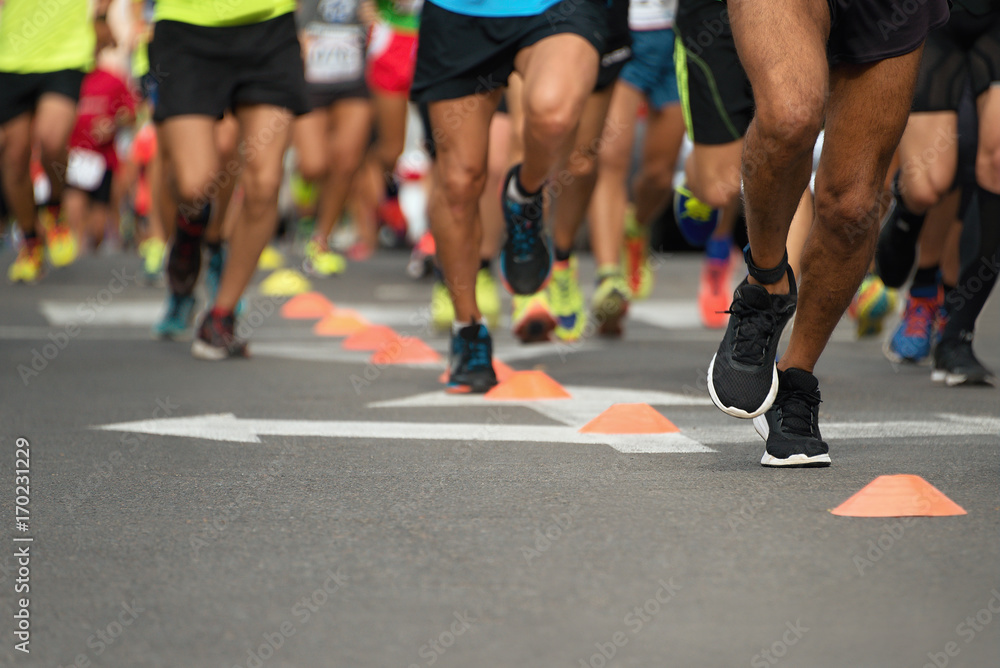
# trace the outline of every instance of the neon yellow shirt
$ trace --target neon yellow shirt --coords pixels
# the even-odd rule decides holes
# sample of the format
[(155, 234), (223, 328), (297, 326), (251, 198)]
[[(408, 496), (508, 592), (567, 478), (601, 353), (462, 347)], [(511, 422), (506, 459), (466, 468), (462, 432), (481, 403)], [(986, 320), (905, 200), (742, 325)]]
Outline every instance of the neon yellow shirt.
[(216, 27), (243, 25), (263, 22), (295, 11), (296, 7), (296, 0), (157, 0), (155, 6), (155, 20), (172, 20), (199, 26)]
[(18, 73), (40, 73), (71, 69), (88, 71), (94, 67), (95, 38), (91, 3), (87, 0), (7, 0), (0, 5), (0, 71)]

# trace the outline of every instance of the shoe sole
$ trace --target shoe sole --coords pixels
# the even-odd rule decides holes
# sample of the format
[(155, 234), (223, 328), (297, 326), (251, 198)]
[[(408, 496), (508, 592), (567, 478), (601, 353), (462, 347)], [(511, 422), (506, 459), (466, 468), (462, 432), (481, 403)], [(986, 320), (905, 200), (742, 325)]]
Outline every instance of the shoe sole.
[(522, 293), (515, 291), (508, 281), (504, 269), (506, 250), (501, 250), (499, 258), (499, 274), (503, 285), (506, 291), (511, 295), (526, 296), (531, 296), (546, 289), (552, 277), (554, 262), (553, 244), (549, 244), (549, 267), (548, 272), (542, 282), (536, 289)]
[(620, 337), (624, 333), (622, 324), (627, 314), (630, 301), (616, 290), (611, 293), (596, 308), (592, 308), (592, 316), (600, 323), (597, 331), (600, 336), (611, 337)]
[(550, 334), (557, 328), (557, 322), (554, 317), (550, 314), (542, 312), (542, 313), (527, 314), (513, 329), (514, 336), (523, 343), (531, 343), (546, 342), (551, 339)]
[(883, 344), (882, 350), (883, 354), (891, 363), (913, 365), (917, 366), (926, 364), (930, 362), (930, 352), (928, 351), (927, 355), (917, 358), (908, 358), (902, 356), (891, 348), (891, 338), (886, 340)]
[(744, 419), (751, 419), (762, 415), (770, 409), (776, 397), (778, 389), (778, 376), (776, 364), (772, 364), (772, 381), (770, 389), (761, 406), (751, 411), (746, 411), (740, 408), (724, 405), (719, 398), (715, 390), (713, 382), (713, 375), (714, 365), (718, 352), (713, 357), (710, 363), (707, 374), (707, 383), (710, 396), (714, 404), (723, 412), (733, 417)]
[[(765, 451), (760, 461), (761, 466), (779, 468), (804, 468), (827, 467), (831, 465), (831, 459), (828, 453), (809, 457), (805, 455), (798, 454), (785, 459), (778, 459)], [(753, 426), (760, 437), (766, 442), (769, 435), (769, 427), (765, 416), (758, 416), (753, 419)]]
[(216, 347), (204, 342), (199, 338), (194, 339), (191, 350), (193, 357), (208, 361), (221, 361), (230, 358), (249, 358), (249, 350), (245, 351), (243, 355), (232, 355), (224, 348)]

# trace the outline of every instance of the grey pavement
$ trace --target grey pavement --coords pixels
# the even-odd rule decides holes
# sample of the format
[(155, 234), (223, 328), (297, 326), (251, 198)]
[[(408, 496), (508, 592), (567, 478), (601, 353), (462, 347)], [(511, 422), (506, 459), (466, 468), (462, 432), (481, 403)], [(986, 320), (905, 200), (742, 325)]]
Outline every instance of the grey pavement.
[[(829, 469), (773, 470), (758, 466), (763, 444), (749, 423), (730, 419), (708, 404), (703, 376), (721, 334), (700, 329), (694, 307), (699, 263), (693, 255), (659, 258), (653, 300), (637, 307), (623, 342), (589, 339), (579, 345), (519, 346), (504, 329), (495, 336), (499, 358), (517, 369), (542, 369), (559, 382), (597, 399), (515, 405), (480, 400), (447, 402), (437, 379), (444, 365), (381, 367), (275, 312), (281, 301), (254, 295), (247, 312), (254, 358), (213, 364), (192, 359), (188, 342), (154, 342), (148, 331), (164, 293), (133, 279), (138, 259), (112, 253), (53, 272), (38, 286), (0, 288), (0, 474), (6, 506), (0, 539), (0, 666), (340, 667), (485, 666), (644, 667), (648, 666), (995, 667), (1000, 651), (1000, 390), (933, 386), (927, 367), (892, 366), (881, 356), (881, 340), (855, 341), (848, 321), (841, 324), (818, 368), (833, 463)], [(448, 342), (425, 327), (429, 283), (407, 279), (404, 255), (387, 252), (335, 279), (312, 283), (336, 305), (356, 307), (370, 320), (419, 337), (443, 354)], [(656, 437), (614, 447), (600, 442), (559, 442), (605, 397), (629, 396), (627, 389), (658, 397), (655, 407), (682, 430), (677, 451), (658, 451)], [(828, 512), (879, 475), (919, 474), (966, 510), (965, 516), (906, 519), (847, 518)], [(30, 442), (30, 531), (15, 531), (15, 438)], [(981, 318), (977, 350), (986, 364), (1000, 370), (1000, 311), (995, 295)], [(22, 595), (30, 598), (30, 655), (15, 650), (15, 613)], [(30, 594), (17, 594), (16, 538), (30, 536)], [(535, 426), (558, 435), (548, 440), (500, 438)], [(584, 258), (587, 286), (594, 267)], [(13, 253), (0, 254), (4, 271)]]

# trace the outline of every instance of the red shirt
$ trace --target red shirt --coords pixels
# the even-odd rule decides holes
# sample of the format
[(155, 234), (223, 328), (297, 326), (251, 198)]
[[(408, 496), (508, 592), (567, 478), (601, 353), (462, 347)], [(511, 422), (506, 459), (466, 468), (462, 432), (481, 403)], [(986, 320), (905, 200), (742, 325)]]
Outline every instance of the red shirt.
[(116, 116), (127, 112), (133, 116), (135, 111), (134, 97), (121, 79), (107, 70), (96, 69), (85, 76), (82, 84), (80, 97), (77, 107), (77, 120), (69, 141), (69, 147), (91, 149), (104, 155), (108, 169), (114, 170), (117, 166), (118, 160), (114, 145), (114, 136), (117, 131)]

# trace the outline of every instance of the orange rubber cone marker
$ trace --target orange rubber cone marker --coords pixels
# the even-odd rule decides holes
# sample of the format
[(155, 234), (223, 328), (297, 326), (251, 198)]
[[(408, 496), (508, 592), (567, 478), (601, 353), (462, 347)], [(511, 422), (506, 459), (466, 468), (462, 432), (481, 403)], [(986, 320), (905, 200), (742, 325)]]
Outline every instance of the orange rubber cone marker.
[(280, 315), (287, 319), (321, 319), (327, 315), (334, 309), (334, 305), (323, 295), (317, 292), (309, 292), (294, 296), (280, 308)]
[(552, 399), (568, 399), (572, 396), (558, 383), (542, 371), (532, 370), (530, 371), (516, 371), (506, 380), (496, 386), (484, 395), (485, 399), (498, 400), (529, 400)]
[(395, 364), (424, 364), (439, 363), (441, 359), (439, 354), (417, 337), (398, 336), (386, 342), (371, 356), (370, 361), (376, 365)]
[(595, 418), (579, 429), (579, 433), (622, 434), (637, 434), (676, 433), (680, 430), (669, 420), (649, 405), (644, 403), (634, 403), (630, 404), (614, 404)]
[(830, 512), (835, 515), (853, 517), (898, 517), (921, 516), (951, 516), (967, 514), (965, 510), (920, 476), (914, 475), (884, 475), (877, 478)]
[(366, 328), (352, 334), (342, 342), (342, 347), (347, 350), (364, 351), (374, 351), (378, 350), (383, 346), (399, 338), (399, 334), (390, 328), (382, 325), (371, 325)]
[[(497, 380), (501, 383), (508, 379), (512, 375), (517, 372), (513, 368), (499, 360), (495, 359), (492, 361)], [(447, 383), (450, 371), (446, 369), (439, 377), (439, 383)]]
[(371, 325), (355, 311), (351, 309), (342, 309), (336, 308), (314, 326), (313, 331), (316, 335), (336, 337), (348, 336), (366, 328)]

